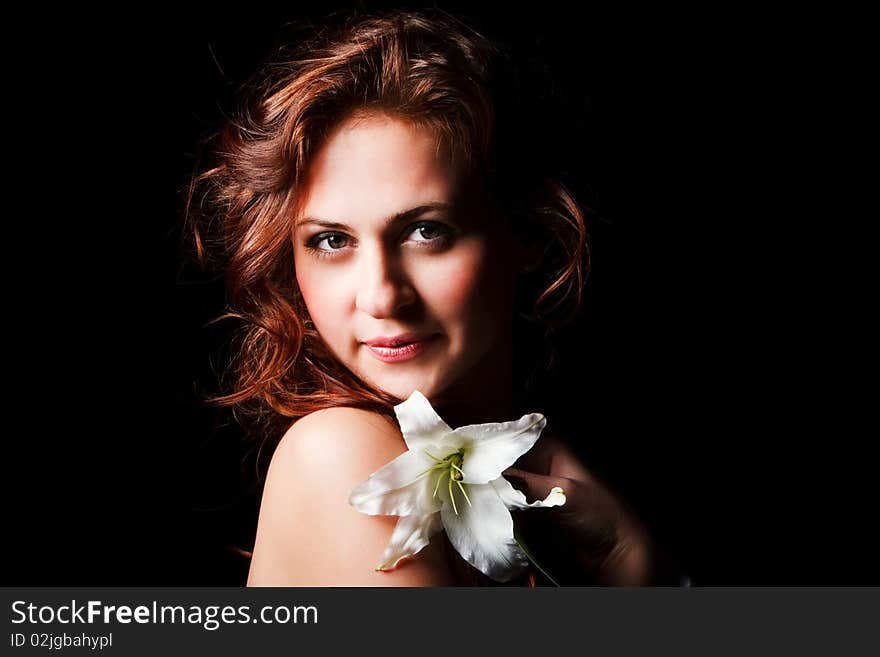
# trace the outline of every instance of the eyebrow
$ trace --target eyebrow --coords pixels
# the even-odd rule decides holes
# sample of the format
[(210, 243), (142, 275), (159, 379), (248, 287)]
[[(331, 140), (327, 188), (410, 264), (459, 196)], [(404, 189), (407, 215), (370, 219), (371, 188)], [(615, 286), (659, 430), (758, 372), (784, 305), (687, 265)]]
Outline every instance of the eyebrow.
[[(449, 212), (453, 210), (454, 206), (450, 203), (438, 202), (434, 202), (425, 204), (394, 214), (391, 218), (386, 221), (386, 225), (392, 225), (411, 220), (428, 212), (440, 210)], [(309, 224), (319, 225), (324, 227), (343, 230), (351, 228), (346, 224), (313, 217), (306, 217), (295, 224), (295, 228)]]

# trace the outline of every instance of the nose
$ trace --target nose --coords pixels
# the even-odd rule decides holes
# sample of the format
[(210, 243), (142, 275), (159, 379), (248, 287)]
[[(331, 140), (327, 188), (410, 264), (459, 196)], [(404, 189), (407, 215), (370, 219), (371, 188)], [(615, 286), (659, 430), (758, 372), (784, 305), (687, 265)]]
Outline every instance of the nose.
[(416, 297), (415, 290), (397, 259), (387, 253), (381, 248), (376, 248), (369, 251), (362, 249), (362, 266), (358, 268), (356, 308), (376, 318), (394, 317), (400, 310), (413, 303)]

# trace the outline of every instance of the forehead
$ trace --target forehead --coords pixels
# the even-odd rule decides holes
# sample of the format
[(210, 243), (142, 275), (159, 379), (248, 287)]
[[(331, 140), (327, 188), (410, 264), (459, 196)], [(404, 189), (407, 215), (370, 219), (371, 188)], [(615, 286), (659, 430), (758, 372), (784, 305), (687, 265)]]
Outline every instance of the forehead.
[(383, 115), (372, 115), (346, 120), (333, 131), (312, 159), (300, 195), (300, 216), (313, 216), (342, 221), (376, 219), (426, 203), (451, 201), (456, 191), (456, 174), (443, 151), (439, 137), (430, 129), (418, 126), (404, 120)]

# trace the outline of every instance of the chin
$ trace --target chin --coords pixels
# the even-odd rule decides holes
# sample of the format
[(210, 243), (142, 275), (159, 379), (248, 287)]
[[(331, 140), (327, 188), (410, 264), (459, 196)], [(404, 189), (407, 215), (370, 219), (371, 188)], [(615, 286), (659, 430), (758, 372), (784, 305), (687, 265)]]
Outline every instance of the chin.
[(410, 375), (402, 375), (398, 377), (384, 376), (372, 377), (370, 380), (371, 384), (389, 394), (396, 396), (402, 400), (406, 400), (416, 389), (431, 401), (446, 387), (437, 382), (435, 377), (414, 373)]

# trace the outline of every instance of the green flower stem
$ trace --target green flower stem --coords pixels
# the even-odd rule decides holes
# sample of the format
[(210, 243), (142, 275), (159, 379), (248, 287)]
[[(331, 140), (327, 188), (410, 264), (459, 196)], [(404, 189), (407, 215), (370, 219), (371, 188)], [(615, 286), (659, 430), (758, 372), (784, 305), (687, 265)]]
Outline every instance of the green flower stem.
[(538, 563), (529, 549), (525, 545), (522, 540), (521, 535), (514, 528), (514, 539), (516, 543), (530, 561), (555, 587), (561, 587)]

